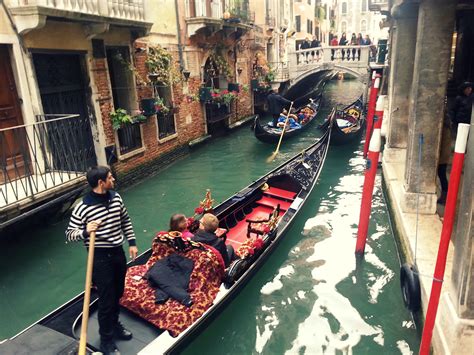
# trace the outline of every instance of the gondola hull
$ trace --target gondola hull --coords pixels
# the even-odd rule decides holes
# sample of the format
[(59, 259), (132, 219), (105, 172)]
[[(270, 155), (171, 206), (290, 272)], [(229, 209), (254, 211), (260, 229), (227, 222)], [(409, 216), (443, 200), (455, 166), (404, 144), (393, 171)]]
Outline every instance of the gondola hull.
[[(276, 143), (279, 141), (281, 134), (281, 129), (275, 129), (267, 125), (267, 123), (262, 123), (262, 119), (257, 115), (253, 126), (255, 137), (261, 141), (267, 143)], [(298, 129), (293, 129), (285, 131), (283, 138), (283, 140), (287, 140), (293, 137), (298, 135), (302, 132), (308, 129), (311, 124), (316, 118), (321, 106), (322, 95), (320, 95), (309, 105), (315, 112), (311, 117), (307, 123)]]
[[(321, 172), (327, 153), (331, 137), (332, 122), (325, 133), (319, 140), (304, 151), (281, 165), (220, 204), (213, 211), (222, 223), (228, 223), (229, 216), (235, 216), (239, 209), (244, 210), (246, 206), (253, 206), (259, 203), (262, 194), (280, 194), (282, 199), (289, 199), (278, 223), (276, 228), (265, 237), (265, 246), (248, 260), (248, 264), (241, 274), (230, 284), (226, 286), (222, 284), (213, 305), (196, 321), (178, 336), (174, 338), (166, 331), (155, 329), (146, 321), (137, 317), (126, 310), (121, 311), (122, 317), (129, 317), (123, 322), (141, 339), (141, 343), (137, 341), (118, 343), (123, 353), (155, 354), (170, 353), (177, 353), (202, 331), (210, 321), (218, 315), (224, 306), (234, 298), (260, 267), (276, 247), (311, 193)], [(46, 329), (61, 333), (65, 338), (64, 342), (73, 341), (80, 329), (83, 294), (80, 294), (10, 340), (18, 343), (32, 341), (29, 332)], [(97, 308), (97, 296), (93, 294), (89, 324), (88, 344), (91, 351), (97, 350), (97, 319), (93, 319)], [(128, 266), (146, 263), (151, 254), (149, 249)], [(266, 185), (271, 187), (266, 190), (262, 188)], [(234, 263), (228, 270), (232, 270)], [(1, 354), (3, 345), (0, 345)]]
[[(357, 125), (352, 126), (351, 129), (346, 129), (346, 132), (338, 123), (338, 113), (336, 113), (336, 119), (334, 119), (334, 123), (331, 132), (331, 143), (335, 145), (342, 145), (347, 144), (353, 142), (359, 142), (361, 136), (364, 130), (365, 126), (365, 118), (363, 114), (362, 105), (362, 97), (361, 97), (353, 103), (345, 107), (341, 112), (346, 112), (351, 109), (356, 108), (359, 113), (358, 121)], [(329, 117), (318, 127), (321, 129), (326, 130), (330, 121)]]

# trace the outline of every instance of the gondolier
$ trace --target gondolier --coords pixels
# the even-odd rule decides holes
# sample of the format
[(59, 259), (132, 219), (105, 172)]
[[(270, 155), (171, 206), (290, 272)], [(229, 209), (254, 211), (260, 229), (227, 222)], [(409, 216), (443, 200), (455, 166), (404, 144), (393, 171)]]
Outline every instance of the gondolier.
[(278, 120), (282, 111), (284, 107), (291, 104), (291, 101), (286, 99), (280, 95), (278, 94), (272, 89), (267, 97), (269, 113), (272, 114), (273, 120), (273, 127), (277, 127)]
[(83, 240), (86, 247), (89, 247), (89, 234), (96, 231), (94, 266), (92, 279), (99, 295), (98, 308), (99, 333), (101, 338), (101, 349), (104, 354), (112, 354), (118, 351), (113, 339), (130, 340), (133, 334), (122, 326), (119, 320), (119, 301), (123, 294), (125, 277), (127, 268), (125, 255), (122, 245), (128, 240), (130, 258), (135, 259), (138, 251), (130, 218), (120, 195), (113, 190), (115, 181), (108, 167), (98, 166), (90, 169), (87, 173), (87, 181), (92, 189), (74, 209), (66, 233), (67, 240), (72, 242)]

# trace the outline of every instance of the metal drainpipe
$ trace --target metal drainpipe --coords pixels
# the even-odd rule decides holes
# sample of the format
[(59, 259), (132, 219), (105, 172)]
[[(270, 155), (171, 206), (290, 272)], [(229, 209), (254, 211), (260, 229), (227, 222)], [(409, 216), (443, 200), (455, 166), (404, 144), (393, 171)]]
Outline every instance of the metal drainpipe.
[(178, 47), (179, 57), (180, 67), (181, 71), (184, 70), (184, 66), (183, 51), (181, 37), (180, 20), (178, 6), (178, 0), (175, 0), (175, 10), (177, 23), (177, 27)]

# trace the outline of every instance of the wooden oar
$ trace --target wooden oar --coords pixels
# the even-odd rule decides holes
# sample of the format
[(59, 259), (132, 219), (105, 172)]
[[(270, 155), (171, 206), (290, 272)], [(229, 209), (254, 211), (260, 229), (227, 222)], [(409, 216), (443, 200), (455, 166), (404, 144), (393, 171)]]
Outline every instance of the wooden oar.
[(81, 333), (80, 337), (79, 350), (78, 355), (86, 355), (87, 333), (89, 314), (90, 299), (92, 279), (93, 266), (94, 254), (96, 231), (90, 233), (89, 240), (89, 249), (87, 263), (86, 276), (84, 298), (82, 318)]
[(276, 149), (272, 154), (267, 160), (267, 163), (269, 163), (273, 161), (279, 152), (280, 147), (286, 128), (287, 125), (289, 120), (289, 116), (293, 105), (293, 102), (291, 102), (290, 108), (289, 108), (284, 125), (282, 129), (282, 132), (280, 136), (278, 144)]

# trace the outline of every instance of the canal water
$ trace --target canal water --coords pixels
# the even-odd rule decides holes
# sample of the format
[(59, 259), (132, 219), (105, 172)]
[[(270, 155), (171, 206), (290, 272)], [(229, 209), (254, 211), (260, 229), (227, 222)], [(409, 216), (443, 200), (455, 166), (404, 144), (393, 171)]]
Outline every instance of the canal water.
[[(331, 146), (317, 186), (278, 247), (259, 272), (211, 325), (185, 350), (186, 354), (387, 354), (409, 354), (418, 352), (419, 336), (408, 311), (404, 308), (399, 287), (399, 263), (396, 248), (378, 176), (374, 193), (373, 210), (365, 259), (356, 263), (354, 252), (365, 164), (359, 143), (345, 146)], [(276, 160), (270, 164), (265, 162), (275, 147), (257, 141), (247, 126), (212, 141), (157, 175), (121, 192), (130, 213), (141, 251), (148, 248), (155, 232), (166, 229), (169, 216), (176, 211), (190, 215), (203, 197), (206, 189), (210, 187), (215, 201), (221, 201), (310, 144), (320, 135), (316, 123), (298, 138), (284, 143)], [(0, 285), (0, 339), (10, 337), (83, 290), (86, 254), (80, 244), (65, 244), (64, 231), (68, 220), (64, 220), (53, 226), (40, 226), (26, 233), (13, 236), (2, 242)], [(348, 104), (360, 95), (363, 87), (356, 81), (331, 81), (325, 88), (321, 120), (335, 103)]]

